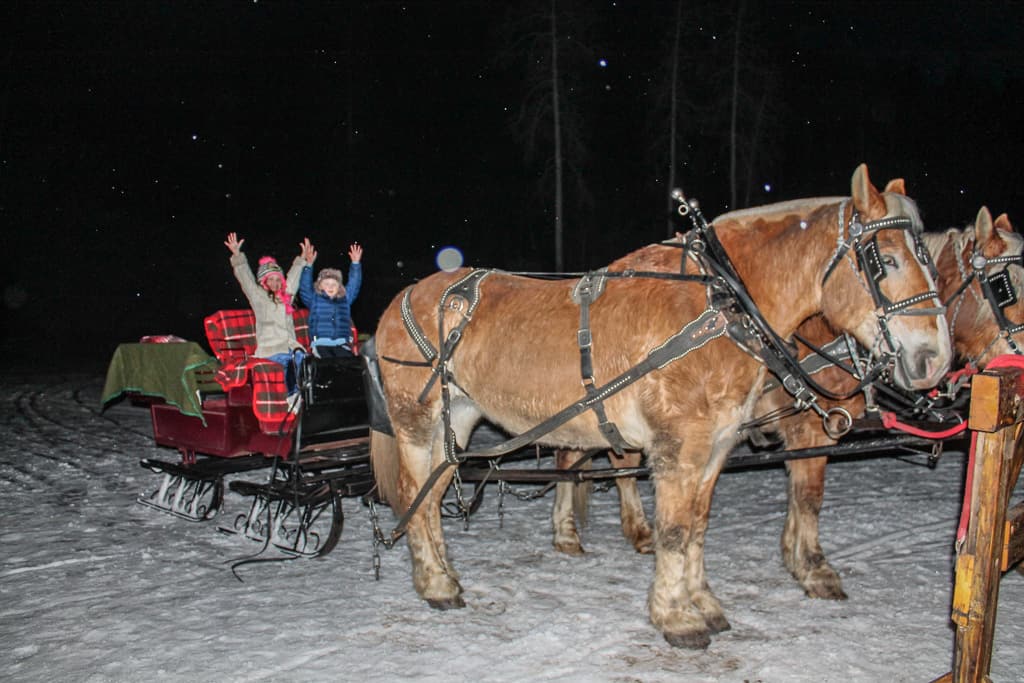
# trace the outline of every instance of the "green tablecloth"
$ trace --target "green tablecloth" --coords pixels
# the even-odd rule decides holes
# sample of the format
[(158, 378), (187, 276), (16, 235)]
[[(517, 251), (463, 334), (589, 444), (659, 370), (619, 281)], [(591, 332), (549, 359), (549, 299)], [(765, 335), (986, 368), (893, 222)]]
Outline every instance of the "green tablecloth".
[(218, 392), (223, 390), (213, 379), (213, 373), (218, 367), (217, 361), (195, 342), (173, 343), (129, 343), (118, 345), (108, 369), (105, 385), (101, 397), (101, 408), (126, 393), (131, 393), (162, 398), (168, 403), (176, 406), (183, 414), (202, 418), (200, 391)]

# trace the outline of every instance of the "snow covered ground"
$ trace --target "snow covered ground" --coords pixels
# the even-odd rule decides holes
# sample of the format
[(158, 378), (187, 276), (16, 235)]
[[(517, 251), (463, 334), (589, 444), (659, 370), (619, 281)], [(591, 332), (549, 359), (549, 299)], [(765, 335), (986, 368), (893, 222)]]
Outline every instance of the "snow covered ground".
[[(702, 652), (672, 649), (646, 620), (645, 601), (654, 561), (634, 553), (620, 534), (615, 491), (597, 494), (584, 541), (588, 554), (576, 559), (553, 552), (550, 541), (550, 497), (535, 501), (506, 500), (503, 529), (498, 527), (497, 496), (490, 491), (467, 532), (455, 519), (445, 522), (451, 554), (467, 591), (467, 609), (445, 612), (432, 611), (414, 594), (405, 542), (383, 553), (381, 580), (373, 580), (370, 518), (359, 500), (345, 499), (346, 526), (340, 545), (324, 559), (247, 565), (236, 581), (228, 564), (257, 549), (250, 541), (215, 532), (215, 522), (192, 524), (135, 504), (135, 496), (155, 479), (136, 464), (140, 457), (170, 455), (152, 444), (148, 412), (123, 402), (99, 414), (100, 373), (33, 377), (4, 374), (0, 421), (0, 599), (0, 679), (7, 681), (529, 681), (844, 681), (928, 681), (951, 669), (951, 599), (953, 548), (964, 462), (963, 454), (947, 453), (934, 470), (913, 462), (878, 458), (832, 464), (822, 519), (822, 545), (844, 579), (848, 602), (808, 600), (782, 566), (778, 546), (785, 507), (785, 473), (781, 468), (725, 473), (718, 486), (707, 542), (708, 574), (733, 626)], [(1024, 576), (1013, 571), (1002, 580), (993, 674), (996, 682), (1020, 681), (1024, 662)], [(224, 510), (238, 514), (245, 503), (229, 495)], [(643, 485), (648, 511), (654, 506), (649, 485)]]

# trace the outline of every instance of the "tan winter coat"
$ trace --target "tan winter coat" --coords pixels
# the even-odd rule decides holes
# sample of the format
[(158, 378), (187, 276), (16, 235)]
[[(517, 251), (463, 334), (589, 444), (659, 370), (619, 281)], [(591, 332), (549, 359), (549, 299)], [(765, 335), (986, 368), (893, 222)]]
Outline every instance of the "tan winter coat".
[[(286, 310), (284, 304), (272, 299), (267, 292), (256, 280), (243, 251), (231, 256), (230, 261), (236, 278), (239, 282), (253, 312), (255, 317), (257, 346), (255, 353), (257, 357), (266, 358), (279, 353), (288, 353), (294, 348), (301, 348), (295, 336), (293, 320)], [(294, 296), (298, 288), (302, 269), (307, 263), (302, 257), (296, 257), (286, 276), (286, 296), (290, 298)]]

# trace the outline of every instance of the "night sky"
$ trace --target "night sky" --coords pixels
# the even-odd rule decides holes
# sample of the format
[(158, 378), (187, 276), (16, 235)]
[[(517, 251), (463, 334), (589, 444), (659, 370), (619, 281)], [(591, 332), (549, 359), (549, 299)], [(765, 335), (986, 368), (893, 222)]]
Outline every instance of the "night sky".
[[(2, 342), (5, 355), (46, 342), (49, 351), (105, 361), (119, 342), (166, 333), (202, 341), (201, 320), (216, 309), (245, 305), (222, 244), (227, 231), (238, 231), (251, 262), (273, 253), (286, 269), (305, 235), (321, 250), (316, 266), (347, 267), (347, 244), (364, 244), (364, 286), (353, 313), (361, 330), (371, 333), (384, 306), (405, 285), (433, 271), (440, 247), (457, 245), (470, 265), (545, 272), (554, 268), (550, 120), (526, 115), (539, 126), (532, 155), (516, 117), (546, 88), (534, 75), (549, 68), (549, 55), (529, 51), (551, 2), (122, 2), (7, 2), (0, 9), (0, 215), (4, 238)], [(902, 176), (931, 230), (965, 224), (983, 204), (1024, 226), (1024, 199), (1016, 166), (1022, 156), (1021, 88), (1024, 81), (1024, 7), (1013, 3), (875, 2), (769, 2), (744, 4), (686, 2), (681, 27), (678, 185), (700, 200), (709, 218), (733, 206), (730, 198), (729, 133), (736, 26), (740, 26), (738, 129), (741, 141), (736, 208), (803, 196), (847, 194), (853, 168), (866, 161), (877, 184)], [(675, 2), (559, 2), (566, 150), (565, 270), (591, 269), (666, 235), (668, 81), (677, 7)]]

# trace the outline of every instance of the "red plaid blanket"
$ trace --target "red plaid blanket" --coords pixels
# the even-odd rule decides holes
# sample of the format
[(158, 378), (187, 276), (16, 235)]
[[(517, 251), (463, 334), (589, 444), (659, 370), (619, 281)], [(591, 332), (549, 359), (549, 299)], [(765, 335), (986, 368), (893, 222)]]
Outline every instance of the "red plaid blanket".
[(249, 358), (223, 366), (216, 374), (216, 380), (226, 391), (246, 384), (251, 379), (253, 385), (252, 406), (263, 433), (274, 435), (288, 434), (294, 430), (297, 413), (289, 411), (285, 381), (284, 369), (279, 363), (259, 358)]
[[(251, 310), (221, 310), (204, 319), (204, 324), (211, 349), (222, 364), (215, 378), (225, 391), (245, 385), (250, 378), (253, 384), (253, 410), (262, 432), (274, 435), (289, 433), (295, 429), (296, 413), (289, 411), (284, 372), (284, 368), (275, 362), (253, 356), (256, 347), (254, 315)], [(308, 349), (308, 310), (302, 309), (294, 311), (297, 341)]]

